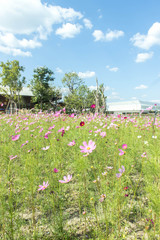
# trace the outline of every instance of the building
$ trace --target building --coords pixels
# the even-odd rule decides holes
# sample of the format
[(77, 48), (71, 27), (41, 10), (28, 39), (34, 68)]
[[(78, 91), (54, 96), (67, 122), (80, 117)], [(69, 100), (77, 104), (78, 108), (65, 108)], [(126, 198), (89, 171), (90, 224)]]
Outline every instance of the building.
[[(31, 97), (32, 99), (33, 95), (31, 91), (28, 87), (23, 87), (19, 94), (21, 102), (21, 108), (25, 108), (29, 109), (33, 107), (34, 106), (32, 102), (31, 101)], [(0, 107), (5, 109), (7, 107), (9, 99), (8, 101), (8, 98), (6, 98), (4, 93), (1, 89), (0, 91), (0, 105), (3, 105), (3, 108), (2, 106)], [(8, 96), (9, 94), (9, 90), (6, 86), (5, 91), (7, 91)]]
[[(148, 111), (152, 111), (154, 112), (156, 110), (160, 111), (160, 104), (146, 101), (136, 100), (132, 101), (116, 102), (108, 103), (107, 106), (107, 111), (110, 113), (141, 113), (139, 112), (147, 113)], [(156, 106), (154, 105), (156, 104)]]

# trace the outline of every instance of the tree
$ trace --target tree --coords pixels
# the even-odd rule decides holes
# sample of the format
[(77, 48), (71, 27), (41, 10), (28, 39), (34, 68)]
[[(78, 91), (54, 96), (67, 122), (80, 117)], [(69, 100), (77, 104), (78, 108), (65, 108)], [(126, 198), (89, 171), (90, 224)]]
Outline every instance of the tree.
[[(11, 114), (13, 105), (15, 109), (16, 105), (15, 100), (17, 95), (19, 96), (19, 94), (22, 89), (22, 87), (25, 82), (25, 76), (24, 78), (23, 76), (21, 80), (21, 71), (22, 73), (24, 71), (24, 67), (19, 65), (19, 61), (15, 60), (11, 61), (7, 61), (6, 63), (2, 62), (1, 62), (0, 66), (2, 70), (2, 71), (0, 74), (1, 80), (1, 84), (2, 88), (1, 89), (9, 100), (7, 107), (10, 105), (11, 110)], [(19, 97), (18, 98), (18, 103), (19, 101)], [(7, 90), (6, 88), (7, 86)]]
[(81, 112), (83, 109), (90, 108), (90, 107), (95, 101), (94, 95), (93, 91), (92, 91), (85, 85), (80, 85), (78, 89), (74, 90), (74, 93), (69, 93), (69, 95), (64, 97), (64, 102), (66, 106), (66, 110), (69, 111), (67, 112), (75, 110), (76, 111)]
[(80, 85), (84, 83), (83, 82), (81, 78), (79, 78), (78, 74), (75, 72), (68, 72), (70, 73), (65, 73), (65, 75), (62, 80), (62, 84), (66, 87), (68, 87), (71, 94), (73, 94), (75, 90), (77, 90)]
[(41, 67), (37, 67), (34, 71), (33, 78), (30, 83), (30, 85), (29, 85), (34, 96), (33, 101), (33, 102), (38, 103), (42, 110), (45, 107), (46, 103), (49, 103), (55, 93), (55, 89), (51, 86), (50, 87), (50, 82), (53, 82), (55, 78), (53, 76), (53, 71), (49, 69), (45, 66)]

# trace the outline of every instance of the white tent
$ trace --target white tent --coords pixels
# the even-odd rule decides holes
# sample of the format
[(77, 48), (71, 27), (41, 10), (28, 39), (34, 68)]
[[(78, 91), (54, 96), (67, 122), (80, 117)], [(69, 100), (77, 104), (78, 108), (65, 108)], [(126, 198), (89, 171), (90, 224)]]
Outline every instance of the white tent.
[[(107, 104), (107, 108), (108, 112), (113, 113), (132, 113), (137, 112), (137, 113), (142, 111), (144, 112), (148, 112), (151, 108), (151, 111), (155, 111), (156, 110), (160, 111), (160, 104), (156, 103), (143, 101), (139, 100), (136, 100), (132, 101), (116, 102), (109, 103)], [(154, 105), (157, 104), (156, 106)]]

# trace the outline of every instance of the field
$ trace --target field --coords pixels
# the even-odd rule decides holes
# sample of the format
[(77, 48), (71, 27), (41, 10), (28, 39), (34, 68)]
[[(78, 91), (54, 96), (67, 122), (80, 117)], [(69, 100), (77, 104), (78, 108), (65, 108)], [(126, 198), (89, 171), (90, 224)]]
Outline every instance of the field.
[(33, 239), (59, 240), (88, 239), (106, 240), (137, 239), (143, 239), (156, 240), (160, 239), (160, 126), (160, 116), (138, 115), (117, 116), (111, 115), (96, 115), (84, 113), (80, 115), (68, 115), (60, 111), (55, 113), (47, 113), (11, 115), (0, 115), (0, 239), (6, 240)]

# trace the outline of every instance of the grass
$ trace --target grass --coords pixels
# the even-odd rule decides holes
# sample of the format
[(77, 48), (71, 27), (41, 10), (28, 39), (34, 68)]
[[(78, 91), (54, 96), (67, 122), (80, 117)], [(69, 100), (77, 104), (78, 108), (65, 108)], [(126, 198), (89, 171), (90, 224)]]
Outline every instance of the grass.
[[(88, 239), (111, 239), (160, 239), (160, 182), (159, 178), (160, 172), (160, 117), (144, 116), (130, 115), (126, 116), (110, 116), (86, 114), (70, 117), (66, 114), (41, 113), (37, 114), (12, 115), (0, 115), (0, 122), (0, 202), (0, 239), (53, 239), (57, 240)], [(95, 143), (96, 147), (87, 157), (80, 149), (84, 141), (89, 142), (90, 139)], [(71, 181), (64, 183), (58, 182), (68, 175), (72, 175)], [(48, 181), (49, 186), (42, 190), (38, 191), (40, 185)], [(120, 177), (115, 176), (124, 165), (125, 170)], [(11, 138), (16, 135), (21, 135), (14, 142)], [(74, 146), (67, 146), (72, 140), (76, 141)], [(106, 136), (100, 136), (101, 132), (106, 132)], [(48, 151), (41, 149), (49, 145)], [(127, 144), (127, 148), (123, 149), (122, 144)], [(122, 156), (119, 149), (125, 152)], [(81, 122), (85, 122), (84, 126), (80, 126)], [(59, 172), (54, 172), (55, 167)], [(45, 137), (48, 130), (50, 133)], [(61, 131), (64, 126), (64, 132)]]

